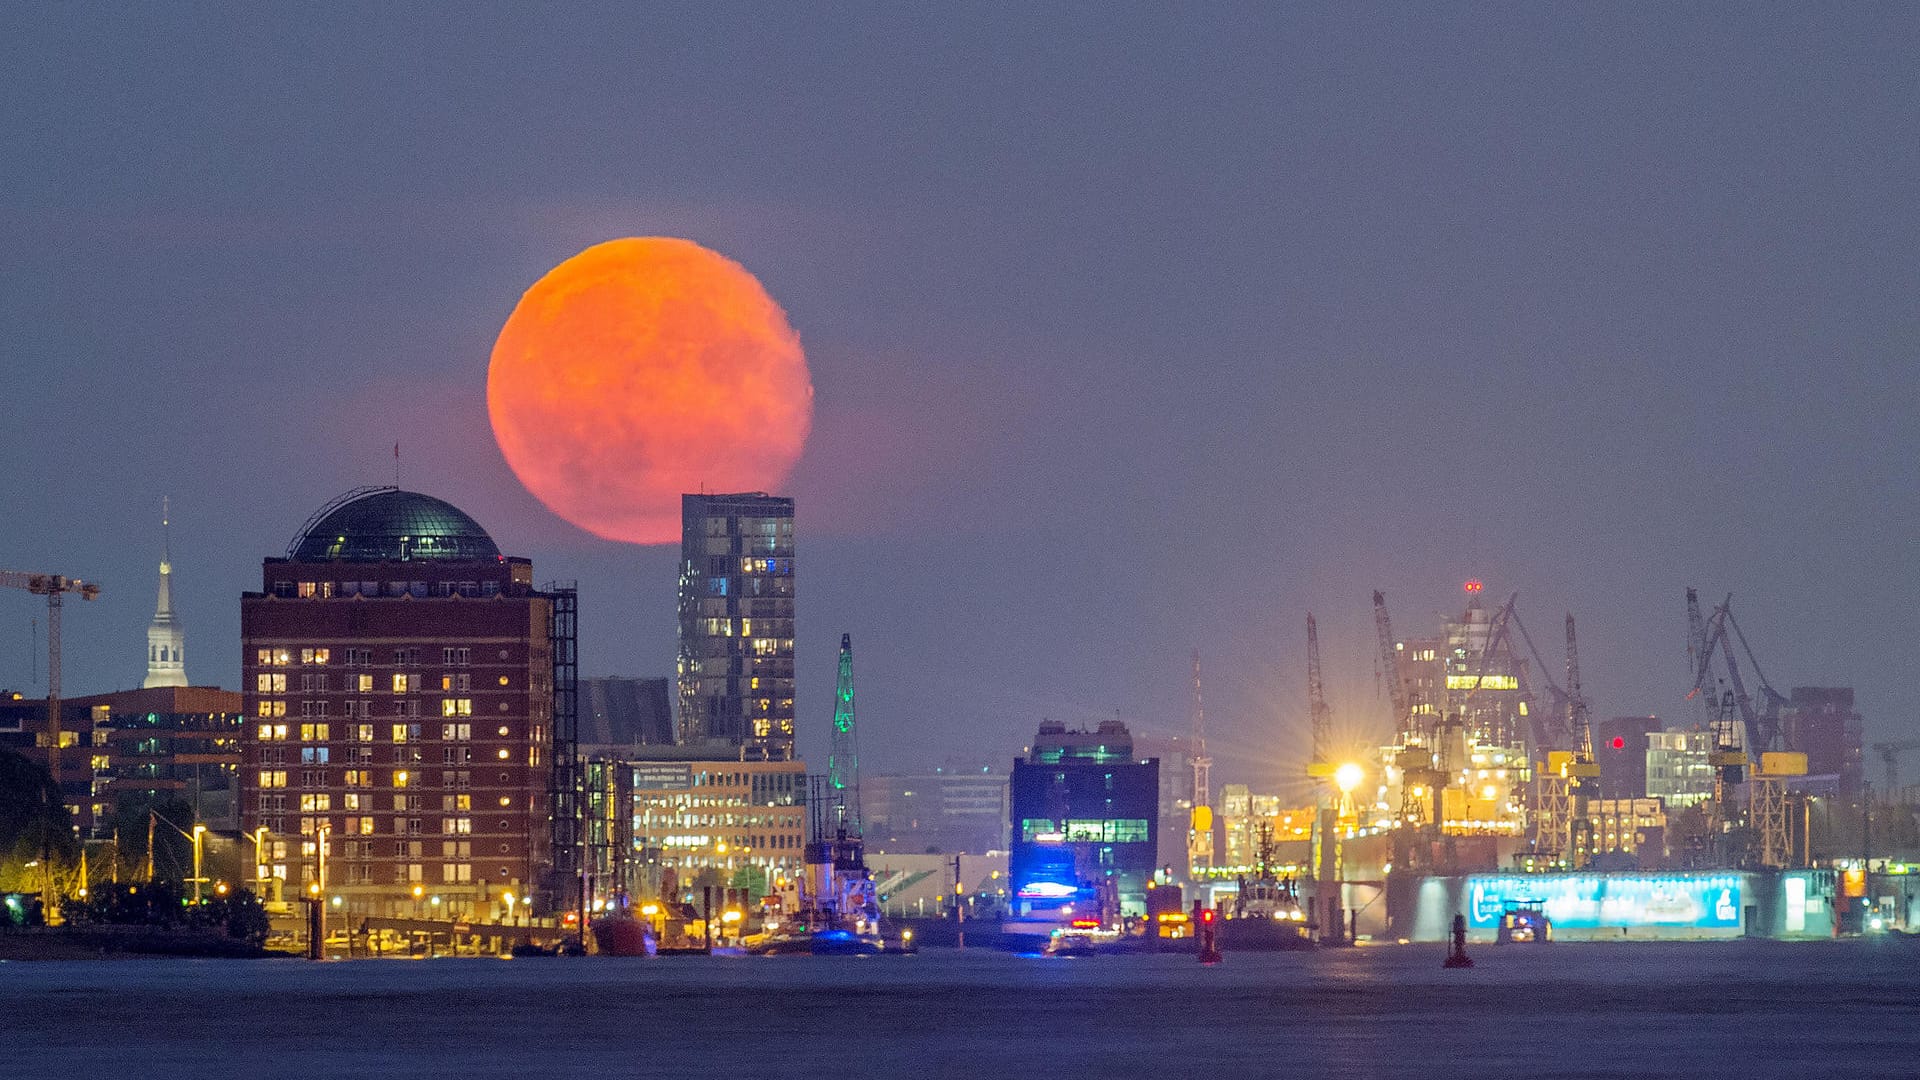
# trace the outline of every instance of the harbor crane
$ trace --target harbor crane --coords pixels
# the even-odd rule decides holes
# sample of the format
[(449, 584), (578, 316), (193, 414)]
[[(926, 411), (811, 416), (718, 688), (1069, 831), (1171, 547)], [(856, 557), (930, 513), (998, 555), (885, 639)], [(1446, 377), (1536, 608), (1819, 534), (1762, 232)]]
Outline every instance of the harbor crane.
[(1478, 659), (1473, 684), (1468, 691), (1468, 698), (1478, 691), (1492, 658), (1504, 650), (1513, 650), (1512, 634), (1516, 629), (1538, 669), (1552, 704), (1551, 710), (1543, 710), (1536, 699), (1526, 665), (1519, 665), (1516, 674), (1523, 714), (1527, 717), (1534, 751), (1541, 755), (1562, 742), (1552, 723), (1553, 714), (1571, 716), (1572, 696), (1553, 681), (1551, 670), (1516, 610), (1517, 591), (1493, 614), (1486, 643)]
[(0, 587), (18, 588), (48, 598), (48, 765), (57, 785), (60, 780), (62, 662), (61, 657), (61, 617), (64, 597), (71, 592), (87, 602), (96, 599), (102, 591), (98, 585), (61, 575), (0, 570)]
[(1907, 751), (1920, 750), (1920, 739), (1875, 743), (1872, 748), (1881, 759), (1885, 772), (1885, 797), (1890, 800), (1901, 801), (1898, 763), (1900, 755)]
[(1210, 772), (1211, 760), (1205, 746), (1205, 724), (1201, 677), (1200, 655), (1197, 649), (1192, 652), (1190, 749), (1193, 787), (1193, 797), (1190, 809), (1188, 859), (1190, 871), (1203, 866), (1209, 870), (1214, 866), (1215, 836), (1221, 834), (1216, 828), (1211, 802)]
[(1565, 619), (1567, 699), (1566, 721), (1573, 738), (1573, 759), (1568, 767), (1571, 795), (1572, 851), (1576, 858), (1583, 856), (1591, 859), (1594, 849), (1589, 808), (1600, 771), (1594, 757), (1589, 704), (1582, 692), (1577, 646), (1575, 619), (1569, 611)]
[[(1705, 619), (1701, 621), (1696, 589), (1689, 588), (1687, 592), (1690, 658), (1694, 663), (1694, 681), (1688, 700), (1705, 691), (1712, 701), (1714, 687), (1713, 662), (1717, 655), (1725, 670), (1728, 686), (1740, 719), (1748, 753), (1757, 754), (1774, 749), (1780, 732), (1780, 709), (1790, 702), (1769, 684), (1731, 609), (1732, 594)], [(1733, 645), (1737, 641), (1759, 683), (1763, 701), (1757, 706), (1747, 689)]]

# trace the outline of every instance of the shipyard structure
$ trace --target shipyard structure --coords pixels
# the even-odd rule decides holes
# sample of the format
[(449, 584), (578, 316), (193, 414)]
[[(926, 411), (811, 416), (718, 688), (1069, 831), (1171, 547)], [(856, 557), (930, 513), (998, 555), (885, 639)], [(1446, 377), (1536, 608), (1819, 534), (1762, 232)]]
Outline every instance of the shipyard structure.
[(1541, 910), (1566, 934), (1708, 936), (1732, 933), (1816, 934), (1862, 924), (1871, 917), (1863, 882), (1849, 886), (1829, 834), (1817, 841), (1816, 809), (1860, 795), (1859, 724), (1848, 694), (1804, 687), (1782, 696), (1766, 683), (1726, 602), (1706, 616), (1689, 590), (1688, 670), (1699, 712), (1678, 725), (1648, 716), (1595, 721), (1581, 685), (1575, 622), (1569, 614), (1552, 663), (1512, 598), (1489, 606), (1478, 582), (1468, 582), (1464, 607), (1429, 636), (1396, 635), (1382, 594), (1373, 596), (1380, 669), (1391, 718), (1390, 737), (1376, 746), (1326, 747), (1316, 648), (1310, 648), (1316, 737), (1313, 774), (1323, 782), (1315, 829), (1296, 857), (1311, 872), (1321, 921), (1399, 938), (1439, 938), (1457, 913), (1476, 931), (1493, 932), (1516, 911)]

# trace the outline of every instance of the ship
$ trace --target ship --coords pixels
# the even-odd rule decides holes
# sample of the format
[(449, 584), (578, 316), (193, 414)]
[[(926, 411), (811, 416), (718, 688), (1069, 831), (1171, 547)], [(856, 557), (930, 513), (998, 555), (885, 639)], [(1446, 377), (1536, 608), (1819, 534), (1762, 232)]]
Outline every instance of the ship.
[(883, 931), (875, 886), (864, 858), (864, 841), (857, 828), (857, 811), (850, 813), (845, 803), (832, 799), (822, 777), (810, 777), (811, 836), (805, 850), (806, 872), (801, 881), (797, 910), (768, 915), (761, 932), (742, 941), (747, 952), (754, 955), (872, 955), (889, 951)]
[(622, 906), (592, 921), (591, 929), (597, 949), (602, 955), (620, 957), (656, 956), (658, 946), (650, 924), (635, 918)]
[(1299, 902), (1293, 877), (1277, 877), (1273, 871), (1271, 828), (1263, 826), (1260, 832), (1256, 874), (1238, 878), (1239, 893), (1218, 929), (1219, 947), (1227, 951), (1286, 951), (1312, 949), (1313, 945), (1306, 915)]

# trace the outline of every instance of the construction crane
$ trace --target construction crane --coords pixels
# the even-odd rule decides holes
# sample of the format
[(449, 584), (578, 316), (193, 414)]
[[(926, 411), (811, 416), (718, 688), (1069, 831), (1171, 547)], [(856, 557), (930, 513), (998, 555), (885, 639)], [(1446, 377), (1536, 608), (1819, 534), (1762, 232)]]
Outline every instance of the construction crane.
[[(1751, 648), (1732, 613), (1731, 594), (1700, 625), (1696, 644), (1690, 641), (1690, 652), (1695, 662), (1693, 687), (1687, 695), (1689, 700), (1705, 690), (1712, 701), (1714, 657), (1719, 657), (1725, 669), (1733, 703), (1739, 715), (1748, 753), (1757, 754), (1774, 749), (1780, 730), (1779, 710), (1790, 701), (1769, 684)], [(1759, 683), (1764, 702), (1757, 707), (1747, 688), (1732, 644), (1738, 641)], [(1695, 589), (1687, 589), (1689, 632), (1694, 635), (1693, 624), (1699, 613)]]
[(1898, 761), (1900, 754), (1906, 751), (1920, 749), (1920, 740), (1902, 740), (1874, 744), (1873, 749), (1883, 762), (1885, 779), (1885, 798), (1899, 801), (1901, 789), (1899, 783)]
[(56, 784), (60, 783), (61, 715), (61, 616), (65, 594), (75, 593), (88, 602), (96, 599), (102, 591), (98, 585), (61, 575), (0, 570), (0, 587), (18, 588), (48, 598), (48, 765)]

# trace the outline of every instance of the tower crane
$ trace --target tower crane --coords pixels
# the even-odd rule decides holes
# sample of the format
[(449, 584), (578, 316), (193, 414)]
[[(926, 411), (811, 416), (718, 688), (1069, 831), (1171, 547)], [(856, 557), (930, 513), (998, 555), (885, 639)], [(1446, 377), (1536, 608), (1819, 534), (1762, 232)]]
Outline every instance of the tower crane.
[(18, 588), (48, 598), (48, 765), (57, 786), (60, 782), (61, 718), (61, 616), (65, 594), (73, 593), (88, 601), (96, 600), (101, 591), (99, 585), (60, 575), (0, 570), (0, 587)]

